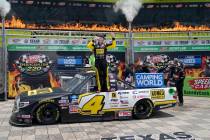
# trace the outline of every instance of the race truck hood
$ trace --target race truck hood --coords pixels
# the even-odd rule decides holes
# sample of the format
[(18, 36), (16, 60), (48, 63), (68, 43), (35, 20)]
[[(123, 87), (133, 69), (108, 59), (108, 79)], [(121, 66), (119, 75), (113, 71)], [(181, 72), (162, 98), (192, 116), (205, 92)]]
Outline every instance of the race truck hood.
[(24, 92), (19, 95), (20, 97), (20, 99), (22, 102), (27, 101), (39, 101), (47, 99), (56, 98), (61, 97), (68, 94), (69, 93), (65, 91), (60, 88), (44, 88), (42, 89), (38, 89), (25, 92)]

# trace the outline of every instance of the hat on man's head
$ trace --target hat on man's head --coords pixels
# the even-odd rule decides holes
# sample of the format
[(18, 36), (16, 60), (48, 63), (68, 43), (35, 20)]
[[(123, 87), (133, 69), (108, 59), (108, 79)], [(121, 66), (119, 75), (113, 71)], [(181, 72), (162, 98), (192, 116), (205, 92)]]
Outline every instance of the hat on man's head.
[(104, 34), (100, 33), (102, 34), (97, 34), (97, 37), (100, 37), (105, 38), (106, 36), (106, 34)]

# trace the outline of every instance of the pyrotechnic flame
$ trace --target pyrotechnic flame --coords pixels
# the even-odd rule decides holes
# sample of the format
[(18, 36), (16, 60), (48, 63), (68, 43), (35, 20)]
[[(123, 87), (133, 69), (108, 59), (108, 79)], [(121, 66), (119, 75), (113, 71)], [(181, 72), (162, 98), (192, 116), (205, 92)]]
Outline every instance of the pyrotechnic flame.
[(56, 78), (56, 76), (55, 78), (50, 70), (48, 73), (48, 74), (51, 86), (52, 87), (60, 87), (60, 83), (59, 82)]
[[(7, 29), (8, 28), (29, 29), (42, 29), (51, 30), (49, 29), (56, 30), (64, 30), (89, 31), (101, 31), (124, 32), (128, 32), (128, 28), (126, 28), (120, 25), (115, 25), (115, 24), (111, 26), (101, 25), (93, 24), (95, 25), (90, 25), (76, 24), (64, 24), (53, 26), (41, 26), (34, 24), (25, 24), (23, 20), (16, 18), (13, 16), (11, 20), (7, 20), (5, 25)], [(146, 28), (134, 27), (132, 30), (132, 32), (163, 32), (172, 31), (170, 32), (177, 31), (205, 31), (210, 30), (210, 27), (206, 26), (208, 25), (192, 26), (187, 26), (183, 25), (178, 22), (175, 22), (174, 27), (168, 27), (156, 28), (158, 27)], [(1, 27), (1, 22), (0, 25)]]
[[(18, 95), (18, 91), (17, 87), (18, 89), (17, 85), (18, 81), (18, 76), (20, 76), (20, 73), (15, 67), (14, 71), (9, 71), (8, 74), (8, 85), (9, 95), (7, 96), (12, 97), (14, 97)], [(15, 65), (12, 66), (17, 67)]]

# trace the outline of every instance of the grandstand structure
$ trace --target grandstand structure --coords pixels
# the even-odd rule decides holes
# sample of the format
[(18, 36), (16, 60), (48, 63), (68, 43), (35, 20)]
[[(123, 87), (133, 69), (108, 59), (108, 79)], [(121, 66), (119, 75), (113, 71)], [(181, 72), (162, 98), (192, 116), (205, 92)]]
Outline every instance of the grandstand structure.
[[(119, 12), (115, 13), (113, 9), (114, 3), (118, 0), (10, 0), (12, 7), (12, 9), (8, 17), (10, 20), (13, 16), (23, 21), (27, 24), (34, 24), (45, 27), (54, 26), (60, 24), (72, 24), (76, 23), (87, 24), (93, 24), (105, 25), (120, 24), (124, 26), (128, 26), (126, 20), (123, 14)], [(143, 0), (144, 4), (136, 18), (134, 20), (133, 25), (137, 27), (143, 27), (147, 28), (154, 27), (170, 27), (174, 26), (175, 21), (179, 22), (184, 25), (193, 25), (191, 26), (200, 25), (205, 25), (209, 26), (210, 20), (210, 0), (147, 0)]]
[[(117, 32), (117, 39), (128, 39), (127, 30), (127, 23), (123, 14), (121, 13), (115, 13), (113, 9), (114, 3), (118, 0), (44, 0), (9, 0), (12, 6), (12, 9), (7, 18), (6, 29), (7, 38), (29, 38), (33, 37), (42, 38), (54, 38), (52, 37), (61, 38), (92, 38), (97, 32), (112, 31)], [(133, 39), (138, 40), (204, 40), (208, 39), (210, 33), (209, 32), (210, 28), (207, 26), (210, 22), (210, 0), (186, 0), (143, 0), (144, 3), (142, 8), (132, 24), (136, 27), (133, 35)], [(87, 26), (78, 27), (78, 23), (85, 24), (97, 24), (88, 29)], [(114, 24), (120, 24), (125, 26), (106, 26), (106, 28), (96, 28), (100, 25), (112, 25)], [(72, 23), (76, 24), (72, 26), (66, 26)], [(14, 19), (14, 22), (9, 22), (10, 19)], [(175, 21), (179, 22), (173, 27)], [(180, 25), (180, 23), (185, 25), (187, 26)], [(89, 31), (84, 31), (86, 29)]]
[[(12, 6), (12, 9), (7, 17), (6, 31), (7, 38), (84, 38), (91, 38), (99, 32), (110, 31), (117, 32), (117, 39), (128, 39), (127, 28), (126, 29), (127, 23), (123, 14), (121, 13), (115, 13), (113, 9), (114, 5), (117, 0), (9, 0)], [(185, 0), (143, 0), (143, 6), (133, 23), (135, 29), (133, 35), (133, 40), (207, 40), (210, 34), (209, 30), (210, 16), (210, 0)], [(87, 28), (87, 26), (77, 27), (81, 24), (86, 24), (84, 25), (94, 24), (91, 28)], [(104, 28), (97, 28), (97, 30), (93, 27), (98, 27), (98, 25), (109, 25)], [(123, 26), (108, 26), (113, 24), (117, 25), (120, 24)], [(15, 22), (8, 22), (13, 18)], [(72, 26), (66, 26), (70, 24), (76, 24)], [(175, 21), (179, 23), (174, 25)], [(84, 31), (86, 29), (89, 31)]]

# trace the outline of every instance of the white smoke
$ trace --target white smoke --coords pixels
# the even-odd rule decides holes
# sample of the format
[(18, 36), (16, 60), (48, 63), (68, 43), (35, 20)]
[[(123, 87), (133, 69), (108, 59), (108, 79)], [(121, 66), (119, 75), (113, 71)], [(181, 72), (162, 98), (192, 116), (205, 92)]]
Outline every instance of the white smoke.
[(142, 0), (121, 0), (117, 1), (114, 7), (115, 12), (118, 12), (120, 10), (122, 11), (126, 18), (128, 22), (132, 22), (137, 15), (139, 11), (142, 6)]
[(11, 6), (9, 2), (5, 0), (0, 0), (0, 13), (2, 17), (5, 17), (9, 12), (11, 8)]

